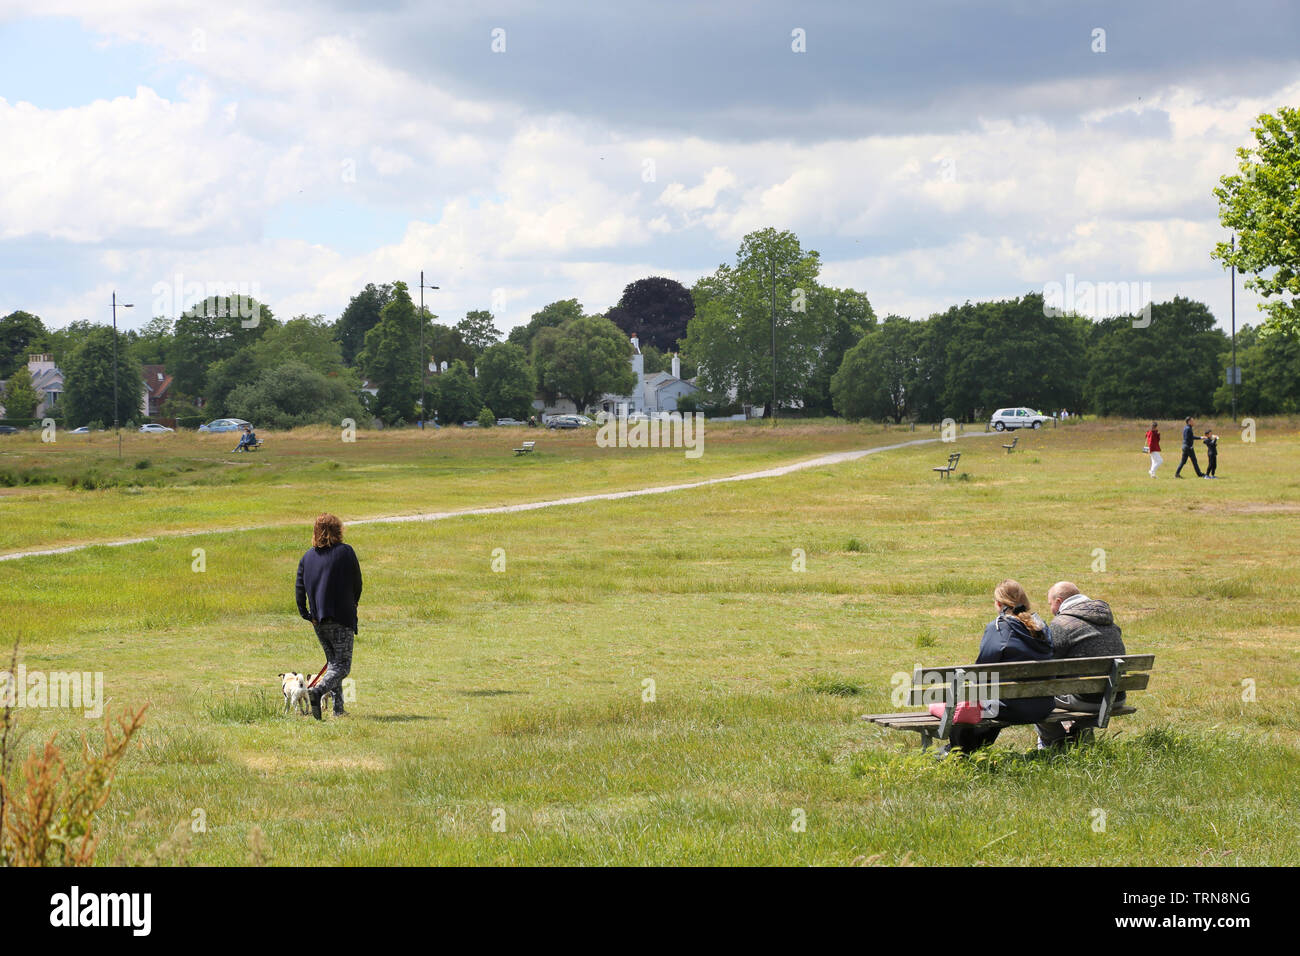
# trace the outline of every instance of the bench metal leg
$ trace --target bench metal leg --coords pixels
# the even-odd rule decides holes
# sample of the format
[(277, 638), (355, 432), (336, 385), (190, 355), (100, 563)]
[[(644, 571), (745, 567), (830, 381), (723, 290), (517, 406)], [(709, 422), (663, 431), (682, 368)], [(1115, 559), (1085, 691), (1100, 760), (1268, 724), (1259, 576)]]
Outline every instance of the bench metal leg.
[(1098, 717), (1096, 726), (1103, 729), (1107, 727), (1117, 692), (1120, 678), (1120, 669), (1124, 662), (1121, 658), (1116, 658), (1112, 663), (1107, 680), (1107, 688), (1099, 708)]
[(926, 751), (931, 745), (935, 738), (931, 732), (927, 730), (923, 730), (920, 732), (921, 740), (921, 748), (922, 752)]

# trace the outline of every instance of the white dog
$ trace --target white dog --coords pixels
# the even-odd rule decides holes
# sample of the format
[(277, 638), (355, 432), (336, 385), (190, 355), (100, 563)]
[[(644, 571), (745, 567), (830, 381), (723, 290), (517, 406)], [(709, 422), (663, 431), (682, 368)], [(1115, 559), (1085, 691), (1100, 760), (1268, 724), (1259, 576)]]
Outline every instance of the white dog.
[(282, 682), (282, 691), (285, 702), (284, 713), (288, 714), (294, 705), (297, 704), (302, 715), (308, 714), (309, 701), (307, 681), (303, 673), (281, 673), (280, 677)]

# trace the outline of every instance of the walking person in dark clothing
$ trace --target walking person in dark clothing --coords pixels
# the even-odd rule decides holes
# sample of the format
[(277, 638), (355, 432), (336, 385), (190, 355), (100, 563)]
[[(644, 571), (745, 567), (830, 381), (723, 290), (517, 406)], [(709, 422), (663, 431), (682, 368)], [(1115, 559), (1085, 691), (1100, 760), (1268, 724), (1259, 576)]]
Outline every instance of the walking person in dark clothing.
[(1181, 470), (1190, 459), (1197, 477), (1204, 477), (1195, 453), (1194, 442), (1200, 439), (1194, 434), (1194, 419), (1190, 416), (1185, 419), (1185, 425), (1182, 435), (1182, 457), (1179, 465), (1175, 472), (1175, 478), (1181, 478)]
[(1219, 437), (1213, 434), (1211, 429), (1207, 429), (1202, 440), (1205, 446), (1207, 454), (1207, 464), (1205, 472), (1205, 478), (1217, 479), (1217, 446)]
[(312, 548), (305, 553), (297, 567), (296, 600), (301, 617), (312, 622), (328, 664), (322, 677), (308, 692), (312, 715), (321, 720), (321, 700), (327, 693), (332, 695), (335, 717), (344, 715), (342, 685), (351, 668), (354, 640), (357, 630), (357, 605), (362, 592), (362, 577), (357, 557), (351, 546), (342, 542), (342, 523), (338, 517), (325, 512), (316, 519), (313, 531)]

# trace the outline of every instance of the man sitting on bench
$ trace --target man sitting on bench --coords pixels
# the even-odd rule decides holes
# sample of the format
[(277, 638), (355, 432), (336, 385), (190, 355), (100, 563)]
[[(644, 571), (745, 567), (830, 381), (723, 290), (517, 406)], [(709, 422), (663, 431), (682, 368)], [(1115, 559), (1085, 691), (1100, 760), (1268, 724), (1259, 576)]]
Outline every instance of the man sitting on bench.
[(247, 451), (249, 448), (256, 447), (257, 442), (257, 438), (250, 425), (246, 425), (235, 451)]
[[(1048, 590), (1048, 606), (1054, 616), (1048, 628), (1054, 659), (1113, 656), (1126, 654), (1120, 627), (1115, 622), (1111, 608), (1106, 602), (1089, 598), (1071, 581), (1059, 581)], [(1096, 719), (1075, 720), (1067, 730), (1063, 721), (1038, 725), (1040, 748), (1068, 739), (1078, 741), (1082, 733), (1096, 727)], [(1104, 694), (1081, 694), (1055, 698), (1057, 706), (1073, 711), (1098, 712)], [(1113, 703), (1118, 706), (1125, 702), (1125, 692), (1119, 691)]]
[[(1031, 611), (1027, 594), (1018, 582), (1007, 578), (995, 588), (993, 596), (998, 616), (985, 629), (976, 663), (985, 664), (1002, 662), (1047, 660), (1052, 658), (1052, 646), (1048, 638), (1047, 628), (1039, 616)], [(1016, 724), (1036, 723), (1049, 715), (1056, 706), (1055, 697), (1017, 699), (999, 702), (996, 716), (998, 720)], [(949, 744), (940, 754), (956, 750), (966, 752), (994, 743), (1002, 728), (954, 723), (949, 734)]]

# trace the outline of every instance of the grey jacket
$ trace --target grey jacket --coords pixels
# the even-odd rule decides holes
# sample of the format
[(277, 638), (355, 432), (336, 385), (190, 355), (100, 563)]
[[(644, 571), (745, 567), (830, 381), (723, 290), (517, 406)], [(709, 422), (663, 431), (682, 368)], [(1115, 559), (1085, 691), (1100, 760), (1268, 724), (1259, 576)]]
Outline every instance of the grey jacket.
[[(1057, 659), (1121, 655), (1126, 653), (1120, 628), (1115, 622), (1110, 606), (1104, 601), (1089, 599), (1074, 604), (1057, 614), (1047, 627), (1053, 650), (1053, 657)], [(1100, 694), (1078, 695), (1083, 700), (1098, 702), (1103, 698)]]

